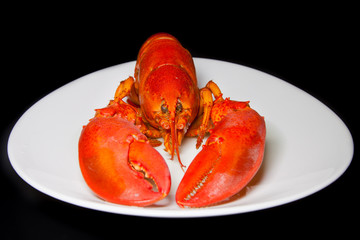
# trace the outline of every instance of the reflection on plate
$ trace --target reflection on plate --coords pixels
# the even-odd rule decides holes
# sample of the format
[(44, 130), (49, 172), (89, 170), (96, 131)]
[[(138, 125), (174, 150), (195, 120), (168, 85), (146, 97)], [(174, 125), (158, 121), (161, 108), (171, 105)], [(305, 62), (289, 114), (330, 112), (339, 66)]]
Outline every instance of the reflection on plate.
[[(116, 205), (105, 202), (98, 198), (89, 190), (82, 177), (78, 164), (77, 145), (82, 127), (94, 115), (94, 109), (105, 106), (112, 97), (119, 82), (133, 73), (135, 62), (125, 63), (101, 70), (78, 79), (58, 89), (37, 102), (19, 119), (11, 133), (8, 145), (8, 153), (12, 166), (22, 178), (36, 189), (53, 197), (82, 207), (115, 213), (143, 216), (166, 217), (194, 217), (233, 214), (252, 211), (276, 206), (296, 200), (318, 191), (333, 182), (344, 172), (351, 162), (353, 154), (353, 141), (350, 133), (342, 121), (328, 108), (316, 99), (299, 89), (275, 77), (244, 66), (216, 60), (195, 58), (199, 87), (203, 87), (210, 79), (217, 83), (227, 98), (244, 101), (250, 100), (250, 106), (264, 116), (267, 126), (267, 135), (264, 161), (257, 175), (241, 192), (224, 203), (213, 207), (197, 209), (180, 209), (175, 202), (175, 192), (183, 174), (177, 162), (170, 160), (170, 156), (164, 151), (162, 146), (157, 148), (166, 160), (172, 175), (172, 187), (168, 197), (154, 205), (144, 208)], [(183, 163), (188, 166), (197, 153), (194, 138), (186, 138), (180, 148)]]

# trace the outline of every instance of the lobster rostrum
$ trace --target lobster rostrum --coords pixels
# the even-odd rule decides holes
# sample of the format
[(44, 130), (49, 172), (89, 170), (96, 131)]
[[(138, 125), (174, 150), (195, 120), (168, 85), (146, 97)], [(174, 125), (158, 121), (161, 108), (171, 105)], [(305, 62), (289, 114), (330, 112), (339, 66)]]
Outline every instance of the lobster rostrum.
[[(140, 49), (136, 63), (134, 76), (122, 81), (116, 90), (114, 98), (105, 108), (97, 109), (95, 116), (83, 129), (79, 142), (79, 153), (80, 167), (85, 180), (91, 189), (100, 197), (111, 202), (128, 205), (144, 206), (152, 204), (166, 197), (170, 190), (171, 180), (169, 170), (164, 159), (153, 147), (162, 145), (156, 138), (163, 137), (165, 149), (173, 158), (176, 152), (181, 168), (185, 168), (180, 159), (179, 147), (185, 136), (197, 137), (196, 149), (200, 147), (207, 131), (211, 134), (202, 149), (189, 166), (176, 192), (176, 202), (181, 207), (204, 207), (225, 200), (240, 191), (252, 178), (260, 167), (263, 157), (265, 141), (265, 125), (264, 118), (250, 108), (248, 102), (239, 102), (228, 99), (223, 99), (221, 91), (215, 83), (211, 81), (202, 89), (198, 88), (194, 63), (190, 54), (175, 37), (165, 33), (159, 33), (150, 37)], [(123, 101), (126, 96), (128, 104)]]

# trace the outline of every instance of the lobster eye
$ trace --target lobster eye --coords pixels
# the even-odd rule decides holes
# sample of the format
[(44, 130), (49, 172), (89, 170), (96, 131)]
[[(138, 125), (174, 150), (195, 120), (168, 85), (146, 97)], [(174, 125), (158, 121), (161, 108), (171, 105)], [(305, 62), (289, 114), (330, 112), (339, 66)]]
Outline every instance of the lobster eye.
[(182, 105), (179, 101), (176, 106), (176, 110), (177, 112), (181, 112), (183, 107), (182, 106)]
[(163, 113), (167, 113), (168, 111), (167, 105), (166, 104), (162, 104), (161, 106), (161, 110)]

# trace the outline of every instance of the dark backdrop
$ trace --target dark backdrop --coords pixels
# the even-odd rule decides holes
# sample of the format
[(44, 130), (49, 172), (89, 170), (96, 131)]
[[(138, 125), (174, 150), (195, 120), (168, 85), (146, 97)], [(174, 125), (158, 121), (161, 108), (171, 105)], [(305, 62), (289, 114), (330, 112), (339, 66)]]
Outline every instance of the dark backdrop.
[[(294, 7), (282, 9), (274, 14), (266, 9), (259, 13), (256, 8), (242, 8), (229, 12), (232, 7), (209, 12), (204, 9), (196, 11), (165, 12), (160, 11), (144, 17), (134, 9), (129, 14), (123, 15), (130, 9), (118, 8), (112, 14), (103, 9), (86, 13), (84, 17), (51, 8), (40, 14), (25, 10), (15, 13), (4, 22), (2, 53), (5, 71), (2, 77), (1, 106), (1, 159), (0, 172), (2, 221), (0, 235), (7, 235), (14, 239), (69, 239), (83, 238), (90, 239), (104, 239), (108, 237), (130, 237), (122, 234), (136, 235), (140, 237), (159, 236), (170, 238), (177, 236), (184, 237), (195, 234), (204, 237), (219, 233), (231, 236), (235, 233), (251, 237), (260, 233), (290, 236), (320, 233), (351, 233), (350, 223), (356, 219), (358, 207), (355, 196), (358, 180), (355, 176), (358, 165), (357, 151), (348, 170), (335, 182), (321, 191), (303, 199), (281, 206), (255, 212), (221, 217), (193, 219), (152, 219), (105, 213), (86, 209), (62, 202), (39, 192), (23, 181), (10, 166), (6, 150), (8, 136), (17, 119), (34, 103), (55, 89), (84, 75), (106, 67), (134, 60), (141, 45), (151, 34), (162, 31), (170, 33), (177, 37), (193, 56), (217, 59), (245, 65), (274, 75), (302, 89), (316, 97), (340, 116), (351, 131), (356, 145), (358, 136), (356, 123), (358, 118), (357, 103), (358, 88), (355, 84), (359, 77), (351, 72), (358, 67), (358, 48), (355, 44), (355, 17), (348, 6), (325, 8), (305, 8), (297, 12)], [(340, 223), (345, 223), (345, 227), (339, 228)]]

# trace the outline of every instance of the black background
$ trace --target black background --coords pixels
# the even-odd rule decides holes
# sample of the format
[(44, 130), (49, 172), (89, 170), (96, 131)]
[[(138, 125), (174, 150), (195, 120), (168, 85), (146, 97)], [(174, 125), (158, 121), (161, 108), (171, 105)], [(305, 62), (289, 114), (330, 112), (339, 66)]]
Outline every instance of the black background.
[(158, 236), (172, 238), (178, 235), (182, 238), (197, 234), (203, 238), (218, 233), (229, 236), (238, 235), (242, 237), (263, 234), (291, 236), (331, 233), (351, 234), (353, 228), (350, 223), (354, 221), (358, 211), (357, 198), (358, 180), (355, 176), (358, 166), (357, 150), (349, 168), (337, 181), (319, 192), (300, 200), (280, 206), (255, 212), (219, 217), (192, 219), (163, 219), (126, 216), (89, 210), (56, 200), (36, 190), (22, 180), (11, 167), (7, 154), (7, 140), (11, 130), (17, 120), (31, 105), (57, 88), (82, 76), (100, 69), (136, 59), (138, 50), (147, 37), (157, 32), (167, 32), (173, 34), (194, 56), (217, 59), (245, 65), (274, 75), (304, 90), (317, 98), (333, 110), (345, 123), (351, 131), (356, 146), (358, 135), (357, 86), (358, 74), (352, 74), (358, 67), (359, 54), (355, 39), (358, 28), (351, 6), (303, 6), (284, 6), (275, 12), (267, 8), (228, 6), (211, 10), (186, 7), (174, 12), (175, 6), (154, 12), (146, 8), (142, 10), (109, 6), (90, 11), (84, 8), (71, 11), (52, 6), (37, 12), (28, 11), (26, 7), (15, 11), (5, 19), (2, 37), (4, 41), (2, 48), (3, 69), (1, 99), (1, 149), (0, 174), (2, 221), (0, 234), (8, 239), (98, 239), (128, 237), (122, 234), (129, 234), (141, 237)]

